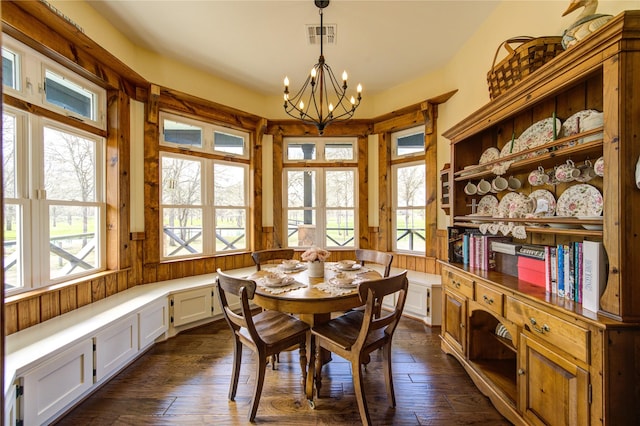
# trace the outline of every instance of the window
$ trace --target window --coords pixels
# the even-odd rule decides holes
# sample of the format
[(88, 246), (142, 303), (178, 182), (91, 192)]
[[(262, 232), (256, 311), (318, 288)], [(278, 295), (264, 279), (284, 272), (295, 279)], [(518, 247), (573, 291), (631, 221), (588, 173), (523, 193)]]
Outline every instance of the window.
[(392, 219), (395, 236), (393, 240), (393, 250), (399, 252), (426, 253), (426, 166), (424, 156), (424, 137), (423, 128), (419, 127), (392, 134), (392, 141), (396, 157), (409, 158), (416, 158), (409, 162), (405, 160), (392, 162), (392, 173), (393, 215)]
[[(284, 169), (284, 219), (286, 223), (286, 238), (288, 247), (301, 247), (318, 246), (330, 249), (343, 248), (354, 248), (357, 240), (356, 214), (357, 210), (357, 168), (352, 164), (339, 167), (299, 167), (292, 164)], [(321, 163), (329, 161), (355, 163), (354, 154), (355, 140), (346, 138), (342, 140), (289, 139), (285, 141), (287, 162)]]
[[(3, 133), (4, 245), (5, 290), (8, 295), (57, 283), (98, 272), (105, 268), (106, 203), (105, 198), (105, 139), (69, 125), (3, 104)], [(3, 33), (2, 57), (3, 61), (3, 86), (5, 93), (56, 113), (74, 117), (97, 128), (105, 129), (106, 91)]]
[(106, 129), (106, 91), (98, 86), (74, 73), (7, 35), (3, 34), (2, 42), (3, 72), (3, 87), (8, 94), (33, 104), (66, 116), (70, 116), (94, 127), (102, 129)]
[(307, 139), (296, 139), (292, 138), (285, 141), (285, 162), (291, 162), (308, 161), (320, 163), (327, 162), (355, 162), (355, 155), (356, 141), (352, 138), (343, 138), (323, 140)]
[(105, 243), (104, 239), (106, 207), (104, 189), (104, 140), (94, 135), (4, 105), (3, 120), (4, 184), (4, 248), (5, 288), (8, 294), (55, 283), (96, 272), (104, 268)]
[(392, 134), (393, 158), (396, 158), (410, 156), (417, 154), (422, 154), (425, 152), (424, 131), (423, 127), (417, 127), (397, 132)]
[[(160, 157), (161, 167), (161, 181), (162, 255), (164, 259), (192, 257), (248, 250), (249, 245), (249, 166), (236, 161), (229, 161), (216, 157), (208, 157), (162, 152)], [(208, 138), (211, 147), (217, 146), (216, 151), (243, 156), (247, 155), (248, 135), (231, 129), (226, 129), (196, 120), (163, 114), (163, 131), (160, 138), (165, 144), (207, 148)]]
[(248, 133), (172, 114), (164, 112), (160, 114), (162, 126), (160, 145), (175, 147), (187, 150), (228, 155), (229, 154), (242, 158), (249, 159), (249, 153), (247, 143), (249, 139)]

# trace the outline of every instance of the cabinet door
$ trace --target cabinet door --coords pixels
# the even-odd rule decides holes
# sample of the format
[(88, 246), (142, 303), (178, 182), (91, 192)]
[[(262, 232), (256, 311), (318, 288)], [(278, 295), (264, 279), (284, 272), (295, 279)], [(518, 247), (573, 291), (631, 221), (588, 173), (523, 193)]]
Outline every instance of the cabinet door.
[(138, 313), (139, 333), (138, 331), (139, 343), (139, 349), (142, 350), (154, 342), (156, 338), (165, 333), (168, 329), (168, 304), (167, 299), (164, 298), (160, 300), (148, 306), (147, 306)]
[(464, 355), (466, 348), (466, 299), (452, 292), (445, 291), (443, 298), (443, 307), (442, 336), (451, 346)]
[(34, 425), (47, 424), (47, 421), (56, 416), (81, 398), (84, 394), (90, 390), (93, 384), (92, 368), (93, 364), (93, 347), (91, 339), (86, 339), (77, 343), (63, 352), (40, 364), (33, 369), (24, 374), (23, 379), (24, 390), (22, 398), (22, 414), (25, 425)]
[(16, 426), (18, 417), (17, 416), (16, 390), (17, 384), (12, 384), (9, 390), (5, 396), (4, 426)]
[(173, 312), (173, 326), (175, 327), (187, 324), (204, 319), (209, 318), (213, 315), (212, 306), (213, 296), (212, 298), (213, 287), (202, 288), (174, 294), (172, 298)]
[(95, 381), (98, 382), (113, 374), (125, 365), (138, 354), (138, 326), (137, 315), (133, 314), (114, 323), (102, 331), (96, 334), (95, 339)]
[(523, 331), (520, 335), (520, 341), (518, 377), (519, 397), (518, 405), (526, 421), (533, 425), (590, 425), (589, 406), (589, 376), (588, 372), (554, 352)]

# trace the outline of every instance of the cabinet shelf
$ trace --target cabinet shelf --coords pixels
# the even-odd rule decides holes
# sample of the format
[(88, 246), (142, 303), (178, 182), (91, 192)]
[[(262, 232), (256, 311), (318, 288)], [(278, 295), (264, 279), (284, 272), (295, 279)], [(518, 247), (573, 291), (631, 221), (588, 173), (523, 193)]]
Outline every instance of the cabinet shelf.
[[(507, 161), (513, 161), (508, 170), (511, 174), (530, 170), (536, 167), (541, 166), (545, 168), (550, 168), (563, 162), (570, 158), (576, 161), (580, 161), (584, 159), (591, 159), (595, 161), (602, 153), (603, 140), (601, 139), (569, 146), (564, 146), (568, 143), (595, 134), (603, 132), (603, 128), (600, 127), (595, 129), (565, 138), (558, 139), (549, 143), (515, 153), (496, 160), (478, 165), (469, 166), (465, 169), (454, 173), (454, 181), (461, 181), (484, 178), (495, 175), (490, 169), (493, 165)], [(544, 149), (553, 149), (545, 154), (536, 154), (536, 153)], [(520, 157), (530, 154), (534, 154), (531, 158), (520, 159)]]
[(509, 401), (514, 405), (517, 400), (517, 383), (516, 372), (517, 370), (516, 359), (508, 360), (484, 360), (474, 360), (469, 363), (473, 365), (484, 375), (486, 379), (490, 381), (507, 396)]

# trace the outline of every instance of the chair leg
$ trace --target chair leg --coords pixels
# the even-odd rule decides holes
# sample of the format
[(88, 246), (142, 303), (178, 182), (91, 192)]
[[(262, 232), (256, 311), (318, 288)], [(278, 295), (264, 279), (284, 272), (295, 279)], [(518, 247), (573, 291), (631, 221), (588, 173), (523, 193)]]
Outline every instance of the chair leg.
[(316, 397), (320, 399), (320, 390), (322, 385), (321, 381), (322, 359), (322, 348), (320, 344), (316, 341), (316, 345), (315, 350), (316, 350), (315, 357), (315, 379)]
[(237, 389), (239, 377), (241, 363), (242, 357), (242, 343), (236, 338), (234, 348), (234, 361), (233, 366), (232, 377), (228, 397), (230, 401), (234, 401)]
[(362, 381), (362, 373), (360, 361), (356, 361), (352, 361), (352, 374), (353, 378), (354, 390), (362, 422), (364, 426), (372, 425), (368, 411), (368, 408), (365, 395), (364, 388)]
[(387, 396), (390, 407), (395, 407), (396, 405), (392, 375), (391, 347), (391, 342), (389, 342), (382, 348), (383, 352), (384, 373), (387, 392)]
[(258, 356), (258, 364), (256, 374), (256, 380), (253, 397), (251, 404), (249, 413), (248, 418), (250, 422), (254, 421), (258, 407), (263, 387), (266, 370), (266, 356)]
[(301, 341), (299, 347), (299, 360), (301, 368), (301, 383), (304, 387), (306, 383), (306, 378), (307, 374), (306, 367), (307, 362), (306, 349), (306, 337), (304, 337)]

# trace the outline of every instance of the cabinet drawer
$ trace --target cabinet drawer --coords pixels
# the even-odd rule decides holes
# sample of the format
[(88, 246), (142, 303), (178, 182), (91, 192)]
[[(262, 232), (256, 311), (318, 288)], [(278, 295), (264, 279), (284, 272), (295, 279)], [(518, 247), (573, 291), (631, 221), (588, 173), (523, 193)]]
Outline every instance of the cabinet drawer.
[(531, 306), (511, 297), (507, 297), (505, 307), (505, 317), (519, 326), (531, 331), (542, 340), (552, 344), (563, 350), (577, 359), (589, 363), (590, 361), (590, 351), (589, 330), (556, 317), (535, 307)]
[(456, 292), (465, 297), (469, 298), (473, 298), (473, 285), (474, 281), (470, 278), (464, 275), (455, 272), (449, 269), (443, 269), (443, 283), (446, 290), (452, 291)]
[(492, 311), (501, 316), (503, 315), (503, 294), (498, 291), (486, 286), (476, 282), (475, 299), (476, 303), (477, 302), (487, 309)]

